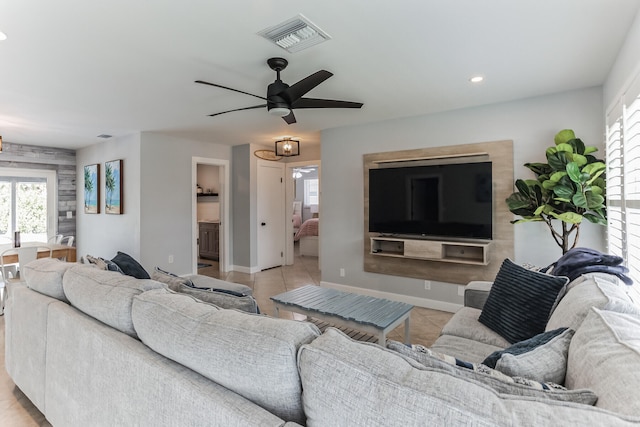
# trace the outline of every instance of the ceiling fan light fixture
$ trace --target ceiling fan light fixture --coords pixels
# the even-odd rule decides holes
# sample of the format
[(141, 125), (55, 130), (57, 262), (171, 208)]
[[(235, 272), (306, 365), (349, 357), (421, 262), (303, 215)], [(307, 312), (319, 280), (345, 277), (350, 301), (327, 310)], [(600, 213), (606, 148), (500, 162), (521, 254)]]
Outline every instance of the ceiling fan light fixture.
[(276, 156), (289, 157), (296, 156), (300, 156), (299, 140), (295, 140), (290, 138), (284, 138), (275, 142), (275, 148)]
[(295, 17), (279, 24), (268, 28), (257, 33), (259, 35), (274, 43), (283, 49), (291, 53), (297, 52), (323, 42), (332, 38), (327, 34), (301, 14)]
[(270, 109), (269, 108), (269, 113), (272, 115), (280, 117), (284, 117), (290, 114), (291, 112), (292, 111), (288, 108), (284, 107), (274, 107)]

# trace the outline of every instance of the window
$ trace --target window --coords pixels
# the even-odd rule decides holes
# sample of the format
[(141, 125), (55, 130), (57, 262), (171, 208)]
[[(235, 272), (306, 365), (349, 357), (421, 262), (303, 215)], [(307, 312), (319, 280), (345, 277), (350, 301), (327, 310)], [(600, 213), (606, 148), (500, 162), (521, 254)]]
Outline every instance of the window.
[(304, 179), (304, 205), (308, 206), (313, 205), (319, 205), (319, 181), (316, 177), (316, 179)]
[(607, 206), (608, 221), (607, 234), (607, 243), (609, 253), (623, 257), (625, 264), (630, 269), (630, 275), (635, 284), (629, 292), (633, 299), (640, 305), (640, 141), (640, 75), (638, 75), (626, 91), (618, 103), (611, 108), (606, 118)]
[(15, 231), (19, 231), (21, 235), (21, 240), (25, 242), (34, 241), (47, 242), (48, 236), (56, 234), (56, 195), (55, 172), (0, 168), (0, 235), (13, 239)]

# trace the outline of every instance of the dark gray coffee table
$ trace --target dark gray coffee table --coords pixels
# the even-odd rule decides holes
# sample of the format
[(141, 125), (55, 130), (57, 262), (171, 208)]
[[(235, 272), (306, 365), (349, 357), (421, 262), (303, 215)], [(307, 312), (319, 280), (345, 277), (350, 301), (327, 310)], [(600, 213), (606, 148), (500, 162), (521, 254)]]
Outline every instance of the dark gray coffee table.
[(275, 317), (279, 317), (279, 310), (282, 309), (299, 313), (333, 324), (363, 331), (378, 336), (378, 343), (384, 347), (386, 341), (386, 334), (404, 322), (404, 340), (405, 344), (410, 344), (410, 331), (409, 327), (410, 315), (413, 305), (395, 301), (340, 291), (333, 289), (310, 285), (303, 287), (271, 297), (275, 307)]

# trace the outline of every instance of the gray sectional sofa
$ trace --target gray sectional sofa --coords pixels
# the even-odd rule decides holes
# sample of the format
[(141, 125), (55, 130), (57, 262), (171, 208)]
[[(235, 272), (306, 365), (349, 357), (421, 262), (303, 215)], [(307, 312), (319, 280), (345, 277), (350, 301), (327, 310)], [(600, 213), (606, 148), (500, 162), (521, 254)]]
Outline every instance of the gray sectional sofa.
[[(10, 286), (6, 307), (6, 369), (13, 380), (54, 426), (312, 426), (511, 425), (515, 426), (566, 425), (638, 425), (640, 421), (640, 319), (620, 286), (608, 277), (594, 275), (577, 278), (555, 308), (547, 327), (569, 326), (575, 331), (568, 350), (565, 383), (570, 390), (542, 390), (496, 378), (484, 381), (483, 374), (439, 361), (417, 347), (388, 348), (354, 341), (334, 328), (321, 334), (314, 324), (274, 318), (211, 305), (154, 280), (138, 279), (84, 265), (39, 259), (25, 268), (26, 285)], [(511, 345), (477, 321), (481, 308), (466, 307), (456, 313), (430, 351), (447, 353), (477, 363), (494, 351)], [(467, 300), (482, 304), (488, 284), (470, 284)]]

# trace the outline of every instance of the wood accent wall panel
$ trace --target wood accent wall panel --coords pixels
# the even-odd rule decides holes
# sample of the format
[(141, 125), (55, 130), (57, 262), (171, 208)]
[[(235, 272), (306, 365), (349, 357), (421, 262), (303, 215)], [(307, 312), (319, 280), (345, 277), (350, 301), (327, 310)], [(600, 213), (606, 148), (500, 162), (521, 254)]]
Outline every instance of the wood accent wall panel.
[[(474, 280), (486, 280), (490, 281), (494, 279), (504, 258), (514, 258), (514, 225), (510, 223), (514, 216), (508, 209), (505, 200), (513, 191), (513, 140), (469, 144), (367, 154), (363, 155), (364, 174), (364, 271), (389, 275), (461, 284)], [(379, 256), (371, 255), (371, 237), (377, 237), (377, 233), (369, 233), (369, 170), (378, 167), (378, 162), (388, 162), (412, 159), (462, 156), (474, 153), (486, 153), (492, 163), (493, 193), (493, 238), (489, 253), (490, 261), (486, 266)]]
[[(0, 156), (0, 167), (49, 170), (57, 171), (58, 199), (58, 234), (76, 236), (76, 150), (27, 145), (3, 142), (3, 152)], [(66, 218), (66, 211), (70, 211), (74, 214), (72, 218)]]

